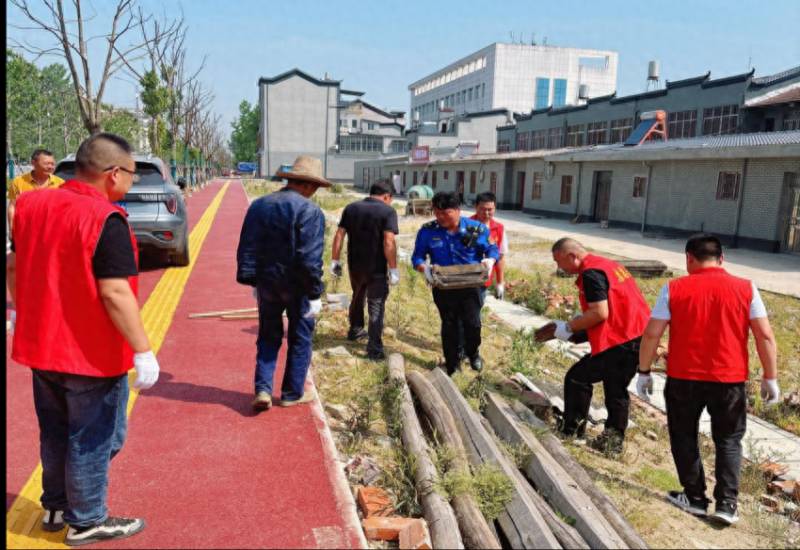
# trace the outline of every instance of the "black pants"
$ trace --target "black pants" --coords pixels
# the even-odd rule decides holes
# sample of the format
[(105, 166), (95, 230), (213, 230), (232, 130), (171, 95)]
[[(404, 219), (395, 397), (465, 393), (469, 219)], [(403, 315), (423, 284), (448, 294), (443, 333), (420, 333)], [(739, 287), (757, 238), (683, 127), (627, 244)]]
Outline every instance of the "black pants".
[(597, 355), (583, 357), (569, 369), (565, 377), (564, 386), (564, 397), (565, 407), (562, 430), (567, 435), (583, 435), (591, 403), (594, 383), (602, 382), (608, 415), (605, 425), (606, 431), (613, 431), (623, 437), (628, 424), (630, 399), (627, 388), (637, 369), (640, 337), (609, 349)]
[(433, 289), (433, 299), (439, 311), (441, 322), (441, 337), (447, 370), (450, 375), (458, 369), (461, 334), (463, 334), (463, 350), (467, 357), (472, 358), (478, 356), (481, 339), (481, 321), (480, 314), (481, 306), (479, 288), (449, 290)]
[(705, 498), (706, 487), (704, 470), (698, 446), (699, 419), (704, 408), (708, 409), (711, 420), (712, 437), (715, 445), (715, 467), (716, 485), (714, 491), (715, 502), (727, 501), (733, 503), (737, 502), (742, 452), (742, 441), (746, 427), (746, 392), (744, 383), (721, 383), (667, 378), (665, 391), (668, 425), (672, 454), (681, 483), (688, 497)]
[(389, 292), (386, 274), (362, 273), (350, 271), (350, 280), (353, 294), (349, 310), (350, 332), (354, 333), (364, 328), (364, 308), (366, 300), (369, 318), (367, 354), (374, 354), (383, 353), (382, 333), (384, 322), (385, 303)]

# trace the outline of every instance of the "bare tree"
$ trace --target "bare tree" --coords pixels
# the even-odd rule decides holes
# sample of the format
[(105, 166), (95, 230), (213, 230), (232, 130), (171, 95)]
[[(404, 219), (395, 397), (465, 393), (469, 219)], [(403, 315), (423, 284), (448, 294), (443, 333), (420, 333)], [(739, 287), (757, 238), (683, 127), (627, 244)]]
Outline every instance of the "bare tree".
[[(16, 28), (26, 31), (44, 31), (52, 37), (50, 46), (37, 46), (14, 39), (13, 44), (38, 58), (47, 55), (59, 56), (66, 61), (78, 101), (81, 119), (87, 130), (93, 134), (102, 130), (102, 100), (108, 80), (119, 70), (145, 55), (147, 46), (154, 40), (169, 32), (169, 29), (161, 29), (153, 36), (137, 36), (131, 32), (147, 23), (150, 17), (134, 10), (136, 0), (117, 0), (109, 31), (105, 34), (89, 37), (86, 28), (87, 23), (96, 17), (96, 13), (90, 14), (84, 13), (81, 0), (72, 0), (72, 10), (65, 12), (63, 0), (40, 0), (41, 9), (32, 9), (29, 0), (8, 0), (29, 20), (29, 25), (12, 25)], [(108, 42), (99, 78), (93, 73), (88, 48), (90, 41), (100, 38)]]

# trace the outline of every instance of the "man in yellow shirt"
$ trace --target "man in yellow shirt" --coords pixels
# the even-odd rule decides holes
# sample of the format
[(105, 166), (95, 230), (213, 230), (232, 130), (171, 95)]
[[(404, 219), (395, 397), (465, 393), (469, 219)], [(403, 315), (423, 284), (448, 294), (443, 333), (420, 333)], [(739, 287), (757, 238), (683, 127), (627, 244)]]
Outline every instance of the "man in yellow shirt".
[[(31, 158), (32, 170), (13, 179), (8, 186), (7, 195), (9, 201), (7, 208), (9, 234), (12, 234), (15, 203), (20, 194), (30, 191), (51, 188), (57, 188), (63, 184), (64, 180), (53, 174), (55, 169), (55, 159), (52, 152), (44, 149), (35, 149)], [(7, 257), (7, 280), (9, 285), (13, 284), (10, 275), (15, 272), (15, 254), (13, 249)], [(10, 310), (11, 331), (13, 332), (16, 317), (15, 310)], [(14, 289), (9, 286), (9, 290), (13, 293)]]

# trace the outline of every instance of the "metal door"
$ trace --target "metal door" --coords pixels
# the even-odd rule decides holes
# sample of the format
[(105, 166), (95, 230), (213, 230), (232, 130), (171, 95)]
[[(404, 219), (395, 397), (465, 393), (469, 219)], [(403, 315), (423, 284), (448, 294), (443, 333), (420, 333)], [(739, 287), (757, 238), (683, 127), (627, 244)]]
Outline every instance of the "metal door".
[(784, 174), (785, 204), (785, 216), (784, 214), (785, 226), (783, 244), (784, 251), (792, 253), (800, 254), (800, 183), (797, 178), (797, 174), (792, 172), (787, 172)]
[(518, 188), (517, 201), (514, 207), (517, 210), (522, 210), (524, 205), (525, 191), (525, 171), (518, 171)]
[(607, 221), (609, 217), (610, 198), (611, 194), (612, 171), (596, 171), (594, 174), (595, 186), (594, 221)]

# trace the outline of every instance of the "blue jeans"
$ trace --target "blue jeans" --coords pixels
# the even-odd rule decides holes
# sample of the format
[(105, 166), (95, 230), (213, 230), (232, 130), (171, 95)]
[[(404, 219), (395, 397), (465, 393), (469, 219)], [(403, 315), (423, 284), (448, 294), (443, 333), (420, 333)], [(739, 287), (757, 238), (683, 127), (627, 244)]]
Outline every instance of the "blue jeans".
[(43, 469), (41, 503), (45, 509), (64, 511), (64, 521), (74, 527), (87, 527), (102, 523), (107, 517), (108, 474), (110, 461), (121, 449), (125, 440), (127, 423), (126, 412), (129, 391), (127, 375), (112, 377), (92, 377), (32, 369), (34, 402), (40, 429), (40, 452)]
[(263, 391), (271, 394), (278, 353), (281, 347), (284, 331), (282, 315), (285, 310), (288, 318), (288, 348), (281, 392), (282, 401), (294, 401), (302, 397), (304, 385), (312, 354), (312, 340), (316, 319), (302, 317), (309, 310), (309, 301), (307, 297), (272, 291), (259, 288), (258, 293), (259, 319), (255, 379), (255, 393)]

